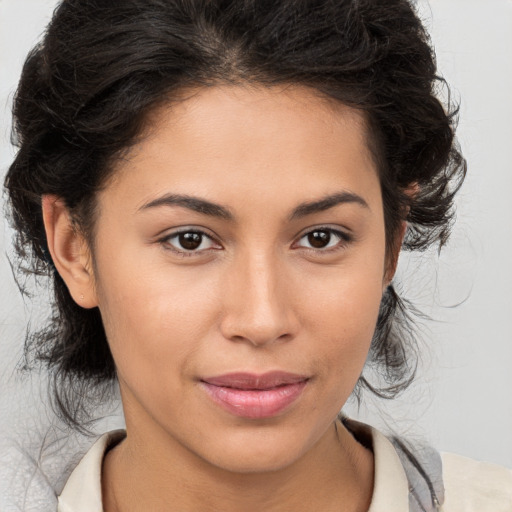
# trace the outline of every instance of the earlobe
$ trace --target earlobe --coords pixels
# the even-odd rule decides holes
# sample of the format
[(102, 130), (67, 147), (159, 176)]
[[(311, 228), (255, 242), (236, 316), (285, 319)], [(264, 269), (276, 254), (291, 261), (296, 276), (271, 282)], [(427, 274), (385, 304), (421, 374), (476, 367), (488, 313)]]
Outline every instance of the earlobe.
[(55, 195), (42, 195), (42, 211), (48, 246), (52, 258), (57, 270), (67, 286), (72, 297), (77, 304), (85, 308), (92, 308), (98, 306), (94, 283), (94, 277), (91, 262), (91, 257), (88, 245), (81, 234), (75, 228), (72, 223), (69, 211), (62, 199)]

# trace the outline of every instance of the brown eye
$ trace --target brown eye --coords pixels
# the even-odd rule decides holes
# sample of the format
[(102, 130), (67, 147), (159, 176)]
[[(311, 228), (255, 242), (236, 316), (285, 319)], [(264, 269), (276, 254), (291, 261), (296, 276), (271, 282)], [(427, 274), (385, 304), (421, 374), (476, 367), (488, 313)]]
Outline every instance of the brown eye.
[(327, 231), (321, 230), (311, 232), (307, 236), (308, 241), (312, 248), (323, 248), (329, 245), (331, 238), (331, 233)]
[(161, 241), (166, 247), (171, 249), (175, 252), (180, 253), (183, 255), (190, 255), (199, 254), (207, 250), (215, 248), (219, 248), (212, 238), (205, 233), (200, 231), (182, 231), (165, 237)]
[(297, 246), (313, 250), (317, 250), (320, 252), (327, 252), (327, 250), (334, 250), (343, 248), (350, 242), (352, 241), (352, 237), (348, 234), (338, 230), (330, 228), (317, 228), (303, 235), (298, 241)]
[(200, 247), (203, 237), (201, 234), (194, 232), (188, 232), (184, 233), (180, 233), (178, 236), (178, 241), (180, 245), (183, 249), (190, 250), (194, 250)]

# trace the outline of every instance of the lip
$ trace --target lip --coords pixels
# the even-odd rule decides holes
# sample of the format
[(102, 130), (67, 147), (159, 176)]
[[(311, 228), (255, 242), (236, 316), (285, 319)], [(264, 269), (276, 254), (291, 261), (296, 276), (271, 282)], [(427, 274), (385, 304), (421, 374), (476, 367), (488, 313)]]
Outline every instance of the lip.
[(218, 405), (228, 412), (236, 416), (252, 419), (260, 419), (273, 417), (281, 413), (299, 399), (309, 380), (307, 376), (280, 371), (275, 371), (262, 374), (255, 374), (240, 372), (201, 379), (201, 385), (211, 399)]

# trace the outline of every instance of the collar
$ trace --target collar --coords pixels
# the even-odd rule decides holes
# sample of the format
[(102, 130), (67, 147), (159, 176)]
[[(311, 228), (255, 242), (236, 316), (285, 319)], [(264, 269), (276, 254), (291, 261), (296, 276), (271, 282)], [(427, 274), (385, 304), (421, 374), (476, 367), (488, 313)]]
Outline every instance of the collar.
[[(382, 434), (371, 426), (351, 420), (347, 420), (347, 426), (356, 438), (371, 448), (374, 454), (374, 488), (370, 507), (368, 512), (409, 512), (409, 488), (406, 475), (399, 457), (392, 443)], [(101, 472), (103, 459), (107, 450), (126, 436), (125, 430), (116, 430), (102, 435), (89, 450), (71, 474), (58, 500), (58, 512), (103, 512), (101, 485)]]
[(401, 461), (391, 441), (376, 429), (366, 424), (343, 417), (343, 422), (348, 429), (359, 442), (373, 451), (374, 457), (374, 486), (371, 503), (368, 512), (409, 512), (409, 486), (407, 477)]
[(104, 457), (109, 448), (113, 446), (123, 439), (126, 435), (125, 430), (115, 430), (102, 435), (93, 445), (72, 472), (61, 494), (58, 499), (58, 505), (57, 512), (103, 512), (102, 498), (101, 475), (102, 466)]

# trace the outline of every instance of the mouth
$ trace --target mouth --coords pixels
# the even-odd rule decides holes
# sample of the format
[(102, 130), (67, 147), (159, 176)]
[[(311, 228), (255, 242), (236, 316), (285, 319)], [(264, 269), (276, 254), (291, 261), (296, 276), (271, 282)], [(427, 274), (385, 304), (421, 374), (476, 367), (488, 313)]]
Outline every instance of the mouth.
[(200, 384), (214, 403), (233, 415), (250, 419), (260, 419), (273, 417), (283, 412), (299, 399), (309, 380), (307, 376), (299, 375), (281, 371), (262, 374), (234, 373), (202, 379)]

